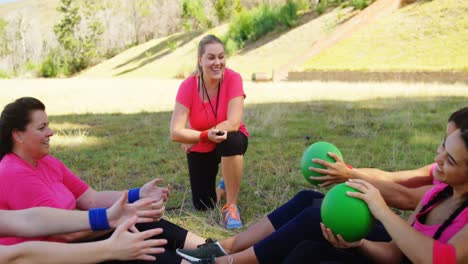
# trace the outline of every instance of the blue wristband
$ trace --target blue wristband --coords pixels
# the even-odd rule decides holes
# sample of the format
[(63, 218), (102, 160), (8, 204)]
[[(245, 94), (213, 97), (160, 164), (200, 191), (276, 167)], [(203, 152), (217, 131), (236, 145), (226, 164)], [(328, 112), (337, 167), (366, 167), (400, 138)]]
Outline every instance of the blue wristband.
[(140, 199), (140, 188), (133, 188), (135, 189), (130, 189), (128, 192), (128, 203), (132, 203)]
[(110, 229), (110, 227), (108, 221), (106, 212), (106, 208), (94, 208), (89, 210), (89, 219), (92, 231), (106, 230)]

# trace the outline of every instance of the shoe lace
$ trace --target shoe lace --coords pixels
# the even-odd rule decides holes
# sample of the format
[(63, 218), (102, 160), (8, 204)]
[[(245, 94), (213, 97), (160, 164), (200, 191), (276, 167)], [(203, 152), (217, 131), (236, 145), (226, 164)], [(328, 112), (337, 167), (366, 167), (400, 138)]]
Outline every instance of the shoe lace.
[(197, 248), (203, 248), (208, 247), (213, 244), (216, 243), (216, 240), (215, 240), (211, 238), (207, 238), (204, 244), (198, 245), (197, 244)]
[(239, 214), (237, 212), (237, 206), (234, 204), (227, 204), (222, 207), (221, 211), (226, 214), (225, 218), (229, 217), (227, 216), (229, 215), (232, 219), (239, 220), (240, 220)]

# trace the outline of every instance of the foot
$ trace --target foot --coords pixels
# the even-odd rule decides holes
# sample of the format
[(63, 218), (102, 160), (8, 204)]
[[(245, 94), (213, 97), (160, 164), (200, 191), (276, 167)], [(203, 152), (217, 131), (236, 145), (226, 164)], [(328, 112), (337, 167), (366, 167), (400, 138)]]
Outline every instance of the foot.
[(226, 193), (226, 189), (224, 181), (224, 178), (221, 178), (216, 188), (216, 192), (217, 200), (218, 202), (225, 197)]
[(227, 203), (221, 210), (224, 215), (224, 223), (226, 228), (229, 229), (237, 229), (243, 227), (242, 222), (240, 218), (240, 214), (238, 209), (236, 205)]
[[(178, 255), (192, 263), (215, 263), (214, 260), (217, 257), (228, 255), (227, 253), (217, 241), (211, 239), (207, 239), (205, 244), (198, 245), (196, 249), (177, 249), (176, 251)], [(212, 259), (214, 262), (202, 262), (207, 261)]]

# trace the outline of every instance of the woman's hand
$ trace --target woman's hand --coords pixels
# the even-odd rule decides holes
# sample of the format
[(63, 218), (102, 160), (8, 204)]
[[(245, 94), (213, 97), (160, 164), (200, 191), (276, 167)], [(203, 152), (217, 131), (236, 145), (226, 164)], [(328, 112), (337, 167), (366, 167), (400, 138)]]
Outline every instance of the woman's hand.
[[(213, 142), (215, 143), (219, 143), (227, 139), (227, 131), (224, 131), (216, 129), (210, 129), (208, 132), (208, 139)], [(224, 133), (221, 135), (216, 133), (219, 133), (222, 132)]]
[(155, 219), (158, 220), (163, 216), (165, 208), (162, 200), (156, 203), (151, 199), (147, 198), (141, 199), (131, 204), (127, 203), (128, 197), (128, 192), (124, 190), (124, 194), (107, 210), (107, 216), (110, 227), (115, 228), (119, 225), (136, 216), (137, 218), (137, 223), (145, 223), (154, 221)]
[(108, 246), (106, 247), (109, 251), (111, 259), (126, 260), (132, 260), (136, 259), (140, 260), (153, 261), (157, 259), (150, 254), (159, 254), (164, 252), (163, 245), (167, 244), (167, 240), (163, 239), (150, 239), (150, 238), (160, 234), (164, 231), (160, 228), (153, 229), (142, 232), (137, 232), (139, 231), (133, 228), (135, 234), (128, 231), (137, 221), (137, 217), (133, 217), (119, 225), (110, 238), (105, 241)]
[(326, 181), (318, 186), (325, 187), (334, 184), (344, 182), (352, 176), (350, 174), (351, 170), (345, 162), (336, 154), (332, 152), (329, 152), (328, 155), (333, 158), (337, 162), (332, 163), (319, 159), (313, 159), (312, 162), (322, 165), (326, 167), (326, 169), (321, 169), (312, 167), (308, 168), (312, 171), (322, 174), (326, 176), (313, 177), (312, 180)]
[(363, 239), (353, 242), (348, 242), (343, 239), (341, 235), (335, 235), (332, 231), (332, 230), (328, 228), (322, 223), (320, 223), (320, 224), (324, 238), (328, 241), (334, 246), (338, 248), (352, 248), (361, 246), (363, 242)]
[(143, 185), (140, 190), (140, 198), (150, 198), (155, 202), (159, 202), (157, 201), (162, 200), (165, 202), (167, 201), (170, 195), (170, 186), (163, 187), (157, 186), (162, 183), (163, 183), (163, 179), (159, 178), (157, 178)]
[(378, 189), (371, 184), (363, 180), (357, 179), (351, 179), (346, 182), (346, 185), (353, 188), (359, 192), (347, 192), (347, 195), (353, 197), (358, 198), (366, 202), (370, 210), (374, 217), (380, 220), (384, 217), (385, 213), (390, 210), (383, 198)]

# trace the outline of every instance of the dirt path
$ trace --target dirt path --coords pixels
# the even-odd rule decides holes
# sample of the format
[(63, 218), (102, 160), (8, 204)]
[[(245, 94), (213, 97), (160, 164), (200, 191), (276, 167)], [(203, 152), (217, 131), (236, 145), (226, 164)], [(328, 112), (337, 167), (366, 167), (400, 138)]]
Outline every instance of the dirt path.
[(368, 25), (380, 17), (387, 15), (399, 8), (402, 0), (377, 0), (377, 1), (344, 23), (336, 27), (336, 29), (330, 34), (326, 36), (321, 40), (317, 42), (306, 52), (299, 55), (291, 61), (275, 70), (273, 75), (274, 81), (285, 80), (289, 71), (300, 66), (315, 55), (349, 37), (356, 31)]

